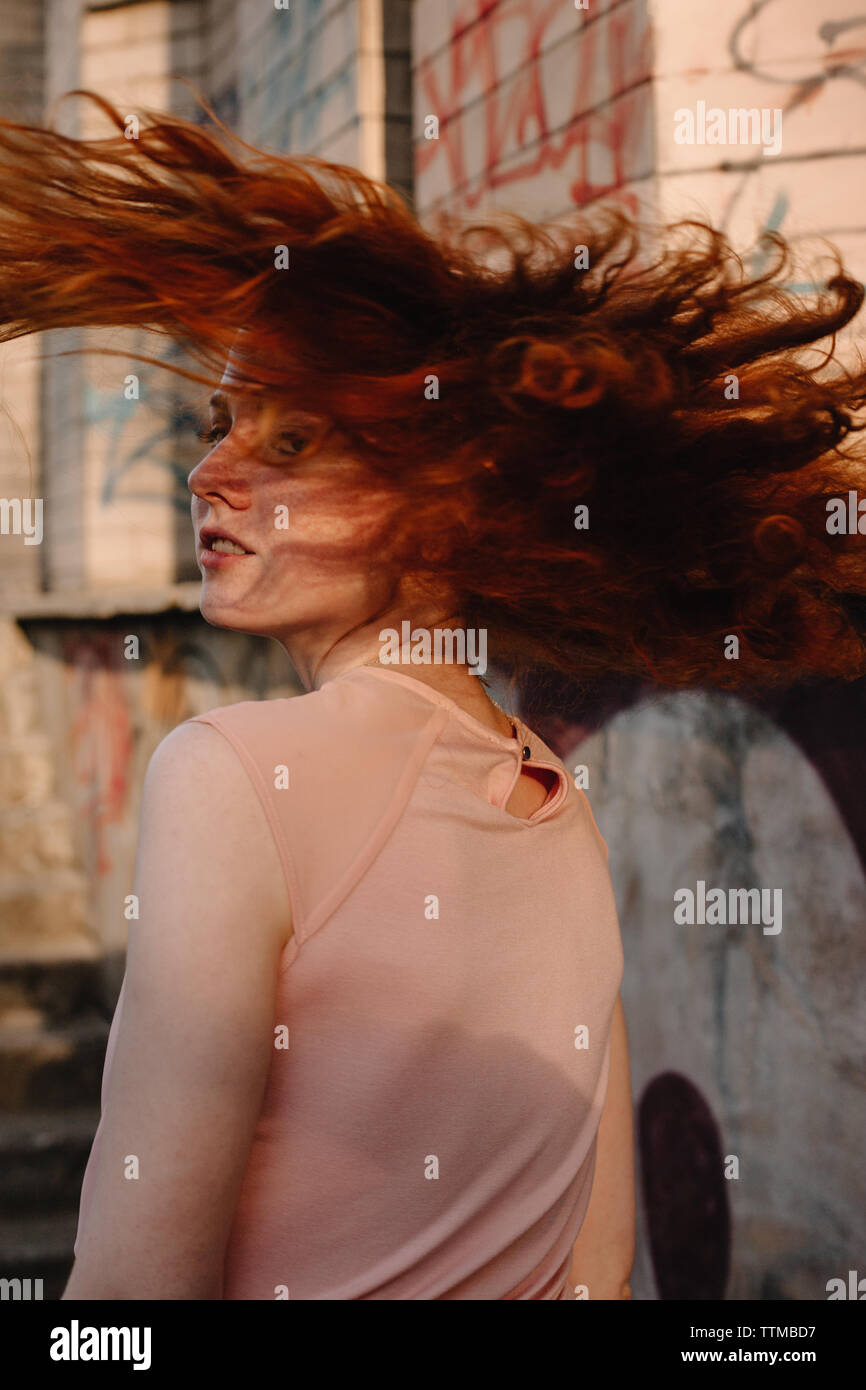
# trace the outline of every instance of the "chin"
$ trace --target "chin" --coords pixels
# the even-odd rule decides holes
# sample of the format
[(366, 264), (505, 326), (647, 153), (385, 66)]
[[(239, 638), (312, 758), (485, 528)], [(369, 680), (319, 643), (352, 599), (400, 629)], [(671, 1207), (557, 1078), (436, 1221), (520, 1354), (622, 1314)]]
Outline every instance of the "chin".
[(257, 633), (259, 629), (253, 614), (247, 614), (240, 605), (234, 605), (220, 602), (214, 598), (202, 597), (200, 604), (200, 613), (207, 623), (215, 627), (244, 632)]

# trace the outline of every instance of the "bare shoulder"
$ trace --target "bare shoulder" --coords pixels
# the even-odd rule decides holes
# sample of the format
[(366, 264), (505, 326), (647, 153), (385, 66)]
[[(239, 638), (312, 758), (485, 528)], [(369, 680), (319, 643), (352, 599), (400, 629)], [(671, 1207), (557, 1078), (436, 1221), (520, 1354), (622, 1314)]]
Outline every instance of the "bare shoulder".
[(148, 763), (142, 795), (140, 849), (142, 855), (157, 854), (161, 862), (199, 884), (210, 910), (214, 910), (218, 893), (223, 901), (243, 905), (278, 934), (283, 947), (292, 936), (291, 910), (280, 857), (260, 798), (234, 748), (218, 729), (207, 723), (185, 722), (174, 729), (159, 743)]
[(179, 725), (163, 738), (154, 751), (148, 763), (147, 778), (151, 782), (186, 784), (199, 770), (205, 774), (213, 765), (222, 764), (227, 775), (232, 776), (237, 759), (224, 737), (210, 724), (188, 721)]

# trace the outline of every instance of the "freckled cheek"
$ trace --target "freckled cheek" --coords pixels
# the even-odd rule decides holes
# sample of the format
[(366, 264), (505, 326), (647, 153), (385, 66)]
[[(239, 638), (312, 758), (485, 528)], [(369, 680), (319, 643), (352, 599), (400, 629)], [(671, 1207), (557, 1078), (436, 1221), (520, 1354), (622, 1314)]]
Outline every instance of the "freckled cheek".
[(389, 533), (394, 509), (394, 498), (388, 494), (371, 494), (368, 489), (351, 496), (349, 490), (296, 485), (274, 498), (270, 513), (273, 531), (269, 547), (273, 552), (287, 555), (303, 552), (305, 543), (315, 543), (317, 547), (332, 545), (336, 548), (343, 546), (375, 547), (381, 545)]

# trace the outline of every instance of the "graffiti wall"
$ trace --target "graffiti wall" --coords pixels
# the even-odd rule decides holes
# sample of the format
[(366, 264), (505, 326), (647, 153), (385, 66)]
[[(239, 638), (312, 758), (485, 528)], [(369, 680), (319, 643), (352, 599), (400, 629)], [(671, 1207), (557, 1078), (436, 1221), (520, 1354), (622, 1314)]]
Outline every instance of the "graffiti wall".
[(440, 207), (474, 217), (501, 206), (535, 218), (553, 217), (607, 194), (635, 208), (640, 185), (653, 176), (655, 151), (652, 79), (652, 33), (647, 0), (601, 0), (584, 12), (555, 0), (502, 0), (498, 4), (452, 3), (415, 6), (413, 47), (415, 168), (419, 213), (433, 221)]

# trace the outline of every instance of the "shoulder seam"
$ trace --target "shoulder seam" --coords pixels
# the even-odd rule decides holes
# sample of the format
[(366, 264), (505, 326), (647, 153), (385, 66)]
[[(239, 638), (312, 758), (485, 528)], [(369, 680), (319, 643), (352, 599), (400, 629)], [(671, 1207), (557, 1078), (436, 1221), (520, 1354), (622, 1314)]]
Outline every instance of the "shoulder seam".
[(609, 866), (609, 847), (597, 824), (591, 804), (590, 800), (582, 788), (575, 788), (589, 816), (589, 823), (603, 850)]

